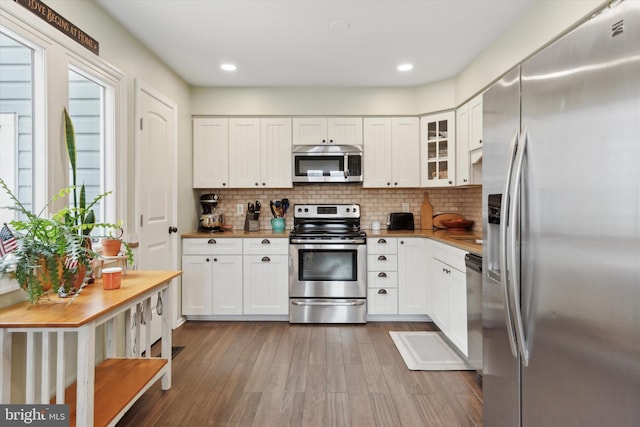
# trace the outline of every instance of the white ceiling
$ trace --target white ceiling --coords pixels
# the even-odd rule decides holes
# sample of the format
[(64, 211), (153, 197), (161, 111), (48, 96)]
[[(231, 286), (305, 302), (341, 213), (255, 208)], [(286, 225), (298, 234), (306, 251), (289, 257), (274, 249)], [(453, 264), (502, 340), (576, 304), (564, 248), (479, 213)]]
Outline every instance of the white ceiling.
[[(110, 14), (190, 84), (196, 86), (367, 86), (374, 87), (415, 86), (454, 77), (519, 17), (525, 13), (536, 0), (95, 0)], [(404, 62), (415, 64), (412, 71), (401, 73), (395, 67)], [(235, 72), (222, 72), (220, 65), (226, 62), (236, 64), (238, 68)], [(348, 24), (348, 29), (332, 29), (330, 24), (337, 21)]]

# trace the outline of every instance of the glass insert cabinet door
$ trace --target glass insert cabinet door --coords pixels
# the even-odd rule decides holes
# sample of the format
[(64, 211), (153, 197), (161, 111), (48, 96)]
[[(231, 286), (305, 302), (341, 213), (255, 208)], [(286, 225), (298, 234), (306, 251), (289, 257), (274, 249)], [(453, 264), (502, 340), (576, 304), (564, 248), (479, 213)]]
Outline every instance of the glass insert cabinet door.
[(438, 114), (421, 117), (421, 176), (422, 186), (430, 187), (451, 186), (455, 185), (455, 112), (447, 112)]

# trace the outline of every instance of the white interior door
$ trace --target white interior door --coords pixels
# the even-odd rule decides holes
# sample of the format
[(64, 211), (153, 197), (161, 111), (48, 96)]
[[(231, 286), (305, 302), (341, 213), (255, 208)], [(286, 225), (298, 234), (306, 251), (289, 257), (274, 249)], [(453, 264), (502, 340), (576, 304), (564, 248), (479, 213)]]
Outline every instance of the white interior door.
[[(136, 80), (136, 208), (138, 221), (139, 247), (137, 257), (138, 268), (145, 270), (177, 270), (177, 254), (178, 236), (175, 227), (177, 216), (177, 106), (153, 89)], [(171, 286), (171, 311), (167, 313), (167, 304), (163, 308), (170, 317), (172, 325), (176, 325), (175, 316), (177, 312), (177, 286)], [(151, 336), (152, 342), (160, 338), (161, 332), (160, 316), (156, 315), (154, 300)]]

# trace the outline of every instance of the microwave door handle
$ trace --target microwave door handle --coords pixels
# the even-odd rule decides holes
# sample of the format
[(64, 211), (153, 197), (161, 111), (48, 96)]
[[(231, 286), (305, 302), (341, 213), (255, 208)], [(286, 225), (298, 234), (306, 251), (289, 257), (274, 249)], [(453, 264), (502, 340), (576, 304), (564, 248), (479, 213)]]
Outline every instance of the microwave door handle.
[(349, 173), (348, 164), (349, 166), (349, 155), (347, 154), (345, 154), (344, 159), (344, 176), (345, 180), (348, 179)]

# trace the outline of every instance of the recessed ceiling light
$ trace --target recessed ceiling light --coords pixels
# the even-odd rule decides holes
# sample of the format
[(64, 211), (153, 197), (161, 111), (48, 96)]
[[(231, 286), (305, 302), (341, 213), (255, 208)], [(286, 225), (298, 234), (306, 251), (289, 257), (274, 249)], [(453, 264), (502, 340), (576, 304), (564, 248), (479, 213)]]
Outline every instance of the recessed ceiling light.
[(406, 63), (408, 64), (402, 64), (397, 67), (397, 70), (400, 71), (409, 71), (413, 69), (413, 66), (414, 65)]
[(350, 28), (350, 24), (346, 21), (341, 20), (337, 20), (332, 22), (329, 24), (330, 29), (333, 31), (339, 32), (346, 31)]
[(237, 69), (236, 65), (230, 64), (226, 63), (228, 64), (223, 64), (219, 67), (223, 70), (228, 71), (234, 71)]

